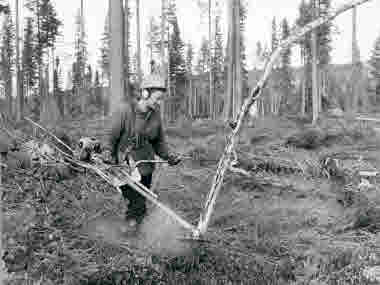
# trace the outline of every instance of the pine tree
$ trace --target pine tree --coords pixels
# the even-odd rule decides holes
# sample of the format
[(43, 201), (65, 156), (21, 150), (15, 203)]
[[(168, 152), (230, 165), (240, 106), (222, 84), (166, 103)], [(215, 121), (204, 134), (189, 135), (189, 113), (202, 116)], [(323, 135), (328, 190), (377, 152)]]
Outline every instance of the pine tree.
[[(331, 21), (330, 21), (320, 26), (317, 30), (318, 55), (319, 63), (320, 67), (323, 67), (330, 63), (331, 57), (330, 53), (332, 49), (331, 45), (332, 41), (331, 30), (333, 25)], [(331, 5), (331, 0), (318, 0), (318, 12), (319, 16), (325, 16), (327, 15)]]
[(62, 88), (62, 73), (60, 64), (60, 60), (59, 57), (56, 57), (55, 60), (54, 76), (53, 80), (54, 87), (54, 93), (56, 94), (60, 93), (63, 89)]
[(160, 50), (159, 48), (160, 36), (160, 27), (157, 21), (154, 17), (150, 17), (149, 22), (149, 27), (147, 35), (147, 47), (149, 51), (150, 59), (150, 61), (154, 60), (159, 54)]
[(372, 76), (374, 79), (376, 86), (376, 95), (380, 95), (380, 35), (379, 35), (376, 40), (372, 51), (371, 54), (370, 61), (369, 61), (371, 69), (370, 72)]
[[(277, 18), (273, 17), (272, 22), (271, 40), (271, 50), (270, 52), (271, 54), (274, 53), (278, 46), (279, 42), (278, 29), (276, 19)], [(280, 60), (278, 61), (276, 61), (276, 63), (274, 67), (276, 69), (278, 68), (280, 64)]]
[(109, 21), (109, 17), (108, 12), (106, 18), (105, 22), (104, 29), (101, 40), (100, 57), (99, 62), (98, 62), (101, 69), (102, 75), (102, 81), (104, 81), (109, 82), (110, 78), (110, 32)]
[(53, 47), (60, 32), (59, 30), (62, 25), (62, 21), (58, 17), (55, 9), (53, 5), (51, 0), (27, 0), (25, 5), (33, 14), (34, 20), (33, 22), (35, 26), (34, 28), (36, 31), (36, 42), (34, 50), (34, 59), (37, 65), (38, 71), (38, 84), (39, 92), (41, 95), (43, 91), (42, 81), (43, 83), (43, 68), (44, 56), (49, 48)]
[(221, 18), (218, 14), (215, 19), (215, 35), (214, 52), (214, 56), (212, 62), (213, 76), (214, 94), (214, 117), (218, 116), (221, 110), (221, 102), (223, 101), (224, 93), (225, 79), (224, 60), (225, 56), (223, 50), (223, 35), (221, 29), (221, 24), (220, 26)]
[(99, 71), (97, 69), (95, 73), (94, 85), (95, 87), (99, 87), (100, 85)]
[(92, 88), (92, 82), (93, 74), (91, 65), (87, 65), (87, 70), (85, 74), (85, 85), (87, 89)]
[(172, 29), (170, 40), (171, 41), (170, 46), (169, 54), (170, 60), (170, 68), (169, 66), (170, 74), (170, 81), (175, 85), (174, 90), (176, 91), (176, 95), (180, 87), (185, 81), (186, 69), (184, 57), (184, 44), (181, 38), (176, 13), (176, 9), (174, 3), (171, 6), (171, 17), (169, 18)]
[[(307, 33), (299, 42), (301, 49), (301, 56), (305, 69), (306, 111), (311, 110), (312, 94), (312, 77), (311, 79), (312, 65), (311, 33)], [(318, 67), (322, 69), (330, 62), (331, 58), (330, 54), (332, 49), (331, 45), (332, 41), (331, 33), (332, 27), (332, 23), (328, 22), (317, 28), (317, 49)], [(296, 22), (298, 26), (303, 26), (312, 21), (313, 17), (313, 0), (306, 2), (303, 0), (299, 7), (299, 15)], [(327, 14), (330, 8), (331, 0), (318, 0), (317, 3), (318, 16), (323, 16)]]
[(73, 72), (73, 79), (74, 91), (77, 92), (80, 88), (84, 88), (85, 82), (85, 73), (87, 58), (87, 47), (85, 39), (84, 26), (83, 19), (81, 14), (79, 9), (76, 18), (76, 22), (75, 45), (75, 62)]
[(172, 104), (171, 102), (170, 106), (170, 110), (171, 110), (169, 114), (171, 119), (175, 119), (181, 107), (184, 102), (185, 95), (183, 92), (186, 81), (186, 64), (184, 56), (184, 44), (181, 38), (176, 12), (176, 8), (175, 1), (170, 1), (169, 6), (168, 15), (169, 31), (170, 31), (168, 56), (170, 60), (169, 61), (169, 88), (171, 89), (170, 94), (173, 94)]
[(221, 29), (220, 23), (221, 19), (219, 15), (215, 17), (215, 41), (214, 54), (212, 67), (214, 76), (213, 77), (216, 94), (221, 93), (223, 92), (224, 88), (224, 64), (223, 41), (223, 35)]
[(276, 18), (274, 17), (273, 16), (272, 23), (271, 40), (271, 52), (273, 53), (276, 49), (278, 45), (277, 28)]
[[(1, 54), (0, 69), (1, 73), (1, 78), (3, 78), (5, 85), (5, 92), (7, 99), (7, 106), (8, 116), (12, 117), (13, 113), (12, 102), (12, 76), (14, 72), (15, 56), (15, 28), (11, 18), (10, 13), (4, 16), (4, 18), (1, 37), (1, 45), (0, 50)], [(10, 10), (8, 5), (8, 10)]]
[(196, 67), (196, 72), (201, 75), (208, 71), (209, 65), (209, 57), (210, 55), (208, 45), (208, 41), (204, 36), (202, 39), (201, 46), (199, 51), (197, 64)]
[[(239, 1), (240, 7), (240, 12), (239, 10), (240, 20), (240, 46), (241, 62), (241, 66), (243, 82), (243, 90), (247, 88), (248, 80), (248, 73), (246, 59), (246, 52), (245, 41), (244, 36), (246, 23), (247, 15), (247, 4), (245, 0), (241, 0)], [(243, 95), (247, 95), (247, 93), (243, 91)]]
[[(301, 54), (301, 60), (304, 67), (304, 89), (302, 90), (301, 107), (301, 114), (305, 111), (307, 112), (311, 109), (312, 95), (311, 84), (312, 86), (311, 69), (312, 58), (311, 45), (311, 33), (308, 33), (298, 41), (300, 46)], [(298, 26), (304, 26), (312, 20), (312, 7), (310, 3), (307, 3), (303, 0), (301, 1), (299, 8), (299, 15), (296, 21)]]
[(24, 41), (22, 57), (23, 82), (24, 86), (27, 86), (24, 90), (28, 91), (35, 86), (37, 74), (37, 63), (35, 59), (35, 40), (33, 28), (33, 20), (31, 17), (27, 17), (26, 26), (24, 33)]
[[(280, 75), (280, 82), (279, 86), (282, 93), (283, 99), (281, 103), (280, 101), (280, 109), (283, 102), (288, 102), (292, 88), (292, 80), (291, 57), (291, 50), (292, 49), (288, 48), (281, 53), (281, 57), (280, 70), (279, 69)], [(290, 32), (288, 22), (286, 18), (284, 18), (281, 24), (281, 39), (284, 40), (289, 36)]]
[(191, 43), (190, 42), (187, 46), (186, 55), (186, 71), (189, 76), (191, 76), (193, 72), (193, 67), (194, 53), (193, 48)]

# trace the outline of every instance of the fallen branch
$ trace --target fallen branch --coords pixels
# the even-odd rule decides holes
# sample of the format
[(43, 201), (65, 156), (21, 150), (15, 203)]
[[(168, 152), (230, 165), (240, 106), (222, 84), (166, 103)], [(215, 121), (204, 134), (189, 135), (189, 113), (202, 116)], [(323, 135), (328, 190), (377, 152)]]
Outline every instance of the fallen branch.
[(262, 90), (266, 85), (267, 81), (275, 63), (284, 50), (290, 47), (295, 42), (312, 30), (332, 20), (342, 13), (362, 4), (371, 1), (369, 0), (357, 0), (347, 4), (345, 4), (324, 16), (317, 19), (302, 27), (297, 27), (291, 32), (290, 36), (280, 43), (278, 47), (269, 59), (267, 63), (263, 74), (260, 80), (248, 98), (244, 102), (237, 119), (237, 121), (232, 124), (233, 128), (232, 132), (227, 139), (227, 144), (220, 160), (214, 177), (212, 186), (209, 193), (197, 227), (198, 233), (203, 235), (206, 232), (215, 203), (216, 198), (221, 188), (226, 170), (229, 168), (232, 155), (237, 142), (237, 138), (241, 130), (243, 121), (250, 108), (262, 94)]
[(25, 119), (34, 125), (38, 127), (44, 131), (55, 139), (69, 150), (72, 152), (74, 152), (74, 150), (60, 139), (51, 132), (46, 129), (37, 123), (26, 117), (25, 118)]

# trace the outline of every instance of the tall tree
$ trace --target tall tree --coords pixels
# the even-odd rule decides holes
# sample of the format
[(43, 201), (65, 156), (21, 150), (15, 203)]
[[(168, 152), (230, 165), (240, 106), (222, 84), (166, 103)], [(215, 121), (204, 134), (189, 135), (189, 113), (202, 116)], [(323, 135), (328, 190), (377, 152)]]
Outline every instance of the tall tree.
[(242, 84), (243, 92), (242, 96), (246, 96), (247, 95), (248, 81), (248, 72), (246, 60), (246, 54), (245, 39), (244, 37), (246, 24), (247, 14), (247, 4), (246, 0), (239, 0), (239, 17), (240, 31), (239, 35), (240, 41), (240, 61), (242, 77)]
[(125, 97), (129, 99), (132, 94), (130, 94), (130, 41), (130, 23), (131, 13), (129, 5), (129, 0), (125, 0), (124, 2), (123, 19), (124, 22), (123, 29), (124, 44), (123, 49), (123, 58), (124, 62), (123, 63), (124, 81)]
[(87, 45), (85, 37), (83, 12), (81, 7), (78, 11), (76, 17), (75, 47), (75, 61), (73, 67), (74, 67), (73, 74), (73, 78), (74, 92), (78, 94), (79, 90), (84, 89), (85, 79), (85, 73), (87, 62)]
[[(312, 34), (316, 35), (315, 42), (316, 40), (316, 54), (317, 68), (326, 74), (326, 68), (331, 58), (330, 54), (332, 49), (331, 46), (331, 35), (332, 25), (330, 21), (328, 23), (321, 25), (315, 32), (309, 33), (302, 38), (299, 42), (301, 49), (301, 56), (304, 67), (304, 77), (303, 98), (304, 105), (307, 112), (312, 110), (312, 67), (313, 60), (312, 59)], [(329, 10), (331, 0), (321, 0), (317, 1), (313, 0), (306, 2), (302, 0), (299, 7), (299, 15), (297, 21), (298, 26), (303, 26), (311, 21), (316, 16), (323, 16), (327, 14)], [(314, 87), (317, 91), (316, 94), (315, 104), (317, 107), (321, 105), (321, 98), (318, 86), (320, 82), (316, 75), (315, 80), (318, 84)], [(319, 108), (313, 111), (315, 112), (319, 112)], [(312, 14), (315, 12), (316, 15)]]
[(108, 85), (110, 78), (110, 36), (109, 13), (107, 13), (104, 28), (101, 39), (100, 56), (98, 63), (101, 69), (101, 73), (102, 83), (106, 82), (107, 86)]
[[(303, 77), (301, 97), (301, 114), (303, 114), (311, 109), (311, 64), (312, 60), (311, 45), (311, 35), (312, 34), (308, 33), (298, 41), (300, 47), (301, 57), (301, 61), (303, 65)], [(305, 0), (302, 0), (299, 7), (299, 15), (296, 21), (298, 26), (304, 26), (312, 20), (312, 15), (311, 11), (312, 11), (310, 3), (305, 2)]]
[[(1, 54), (1, 69), (0, 69), (2, 77), (5, 82), (5, 92), (7, 99), (7, 108), (8, 116), (11, 117), (13, 116), (12, 100), (12, 75), (14, 74), (15, 52), (15, 28), (10, 14), (6, 14), (4, 18), (1, 37), (1, 48), (0, 46)], [(10, 10), (9, 5), (8, 8)]]
[[(318, 66), (317, 62), (318, 56), (318, 44), (317, 31), (313, 29), (312, 34), (312, 44), (311, 42), (312, 50), (312, 124), (316, 124), (318, 117), (319, 109), (318, 111), (319, 106), (318, 97), (319, 90), (318, 81)], [(318, 17), (318, 13), (317, 9), (316, 0), (312, 0), (312, 4), (313, 20), (317, 18)]]
[(223, 35), (221, 29), (221, 24), (220, 26), (221, 18), (218, 14), (215, 19), (215, 36), (214, 53), (212, 65), (213, 73), (213, 81), (215, 93), (215, 98), (214, 119), (219, 114), (221, 98), (220, 99), (218, 95), (222, 94), (224, 89), (224, 83), (225, 79), (224, 70), (224, 64), (223, 41)]
[(159, 48), (160, 38), (160, 27), (155, 18), (154, 17), (150, 17), (149, 22), (149, 26), (147, 36), (147, 47), (149, 51), (150, 61), (155, 60), (155, 55), (156, 55), (160, 52)]
[(17, 121), (19, 121), (23, 119), (24, 113), (24, 98), (22, 90), (22, 78), (20, 66), (20, 32), (19, 25), (20, 21), (19, 16), (20, 12), (19, 1), (17, 0), (15, 1), (16, 21), (16, 48), (15, 46), (16, 52), (16, 85), (17, 107)]
[(194, 53), (193, 48), (191, 43), (188, 43), (186, 53), (186, 71), (189, 76), (191, 76), (193, 72), (193, 67)]
[(136, 29), (137, 49), (137, 70), (138, 86), (140, 86), (142, 79), (141, 59), (141, 46), (140, 48), (141, 43), (140, 24), (140, 0), (136, 0)]
[[(47, 54), (48, 50), (54, 46), (57, 38), (60, 32), (59, 29), (62, 24), (61, 20), (58, 17), (55, 9), (53, 4), (51, 0), (27, 0), (25, 4), (28, 9), (33, 13), (35, 20), (33, 21), (36, 25), (37, 35), (36, 34), (37, 39), (35, 49), (35, 59), (37, 63), (38, 69), (38, 90), (42, 100), (44, 96), (44, 90), (48, 90), (43, 86), (44, 57), (48, 55)], [(43, 110), (44, 112), (43, 108), (40, 108), (40, 117)]]
[(210, 55), (208, 45), (208, 41), (204, 36), (202, 39), (201, 46), (199, 51), (197, 63), (196, 68), (197, 73), (201, 75), (203, 75), (208, 71), (209, 67), (209, 59)]
[(184, 44), (181, 37), (176, 12), (176, 8), (174, 0), (170, 7), (170, 23), (172, 30), (170, 40), (170, 48), (169, 52), (170, 62), (170, 71), (171, 81), (175, 86), (176, 89), (180, 86), (176, 84), (184, 84), (184, 77), (186, 73), (186, 69), (184, 55)]
[(171, 1), (169, 7), (169, 12), (168, 17), (169, 23), (171, 27), (171, 31), (169, 45), (169, 56), (170, 60), (169, 65), (169, 72), (170, 84), (169, 88), (172, 88), (173, 94), (176, 101), (173, 101), (172, 107), (175, 108), (172, 110), (178, 110), (179, 104), (183, 103), (184, 96), (181, 92), (183, 88), (186, 81), (186, 68), (184, 54), (184, 44), (181, 38), (176, 12), (176, 8), (175, 1)]
[(59, 57), (56, 57), (55, 60), (54, 76), (53, 81), (54, 87), (53, 85), (54, 94), (56, 95), (59, 93), (63, 90), (62, 87), (63, 82), (62, 77), (62, 71)]
[(29, 17), (26, 20), (26, 25), (24, 33), (24, 39), (22, 59), (23, 80), (25, 95), (28, 96), (30, 89), (34, 87), (36, 82), (37, 68), (37, 64), (35, 60), (35, 40), (33, 28), (33, 18)]
[(234, 120), (237, 116), (240, 109), (243, 97), (242, 86), (243, 82), (242, 78), (241, 43), (241, 18), (240, 14), (241, 8), (241, 4), (240, 0), (230, 0), (228, 9), (229, 13), (228, 20), (228, 25), (227, 58), (228, 60), (226, 97), (226, 103), (224, 107), (224, 116), (227, 121), (231, 116)]
[(209, 35), (209, 48), (210, 52), (209, 61), (209, 108), (209, 114), (211, 119), (214, 119), (214, 104), (215, 106), (214, 99), (214, 90), (213, 73), (213, 69), (211, 68), (213, 59), (213, 46), (212, 25), (212, 10), (211, 12), (212, 5), (212, 1), (208, 0), (208, 15)]
[(271, 52), (273, 53), (276, 49), (278, 46), (277, 28), (276, 18), (274, 17), (273, 17), (272, 22), (271, 39)]
[(380, 101), (379, 97), (380, 93), (380, 35), (379, 35), (376, 40), (373, 49), (372, 49), (369, 63), (371, 68), (370, 72), (373, 78), (374, 78), (376, 90), (376, 101), (378, 102)]
[[(289, 102), (291, 92), (292, 88), (292, 79), (291, 56), (291, 48), (287, 48), (282, 52), (280, 60), (280, 81), (279, 85), (281, 93), (281, 97), (285, 99), (282, 101), (280, 97), (279, 107), (281, 108), (282, 102)], [(286, 18), (284, 18), (281, 23), (281, 39), (284, 40), (289, 36), (290, 32), (289, 26), (288, 22)]]
[(124, 67), (123, 61), (124, 57), (123, 48), (125, 43), (123, 35), (124, 31), (123, 12), (123, 0), (109, 0), (110, 20), (111, 41), (110, 64), (110, 76), (111, 82), (110, 94), (112, 94), (112, 97), (110, 101), (110, 109), (111, 113), (115, 111), (118, 105), (123, 101), (124, 97), (125, 84), (123, 75)]
[(100, 79), (99, 72), (97, 69), (95, 73), (94, 85), (95, 87), (99, 87), (100, 85)]

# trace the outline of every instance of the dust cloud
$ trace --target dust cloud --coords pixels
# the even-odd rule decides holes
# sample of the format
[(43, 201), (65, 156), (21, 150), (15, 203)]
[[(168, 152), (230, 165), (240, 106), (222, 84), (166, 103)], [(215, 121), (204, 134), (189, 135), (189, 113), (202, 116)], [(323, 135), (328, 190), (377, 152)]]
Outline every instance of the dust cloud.
[(156, 254), (173, 255), (178, 255), (185, 254), (189, 249), (189, 245), (185, 242), (179, 239), (188, 233), (188, 232), (172, 218), (167, 215), (167, 214), (157, 207), (155, 207), (145, 219), (141, 226), (140, 231), (140, 243), (144, 243), (144, 246), (150, 248), (148, 249)]

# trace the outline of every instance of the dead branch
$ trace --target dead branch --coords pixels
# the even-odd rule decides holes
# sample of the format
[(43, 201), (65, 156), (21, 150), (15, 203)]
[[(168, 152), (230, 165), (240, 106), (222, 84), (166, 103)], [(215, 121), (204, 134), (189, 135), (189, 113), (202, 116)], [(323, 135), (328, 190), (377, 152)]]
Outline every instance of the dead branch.
[(266, 84), (275, 63), (278, 59), (284, 49), (288, 48), (295, 42), (312, 30), (337, 17), (338, 15), (355, 7), (370, 1), (371, 0), (358, 0), (343, 5), (325, 16), (321, 17), (316, 20), (311, 22), (303, 27), (298, 27), (293, 30), (288, 38), (281, 42), (266, 64), (264, 73), (260, 80), (248, 98), (244, 102), (239, 114), (236, 122), (233, 123), (233, 129), (227, 140), (227, 144), (220, 160), (214, 177), (212, 186), (209, 193), (202, 213), (201, 214), (198, 226), (198, 230), (200, 234), (204, 234), (206, 232), (215, 203), (216, 198), (221, 188), (226, 170), (229, 168), (230, 164), (231, 156), (234, 150), (245, 117), (253, 103), (257, 101), (262, 94), (262, 91)]

